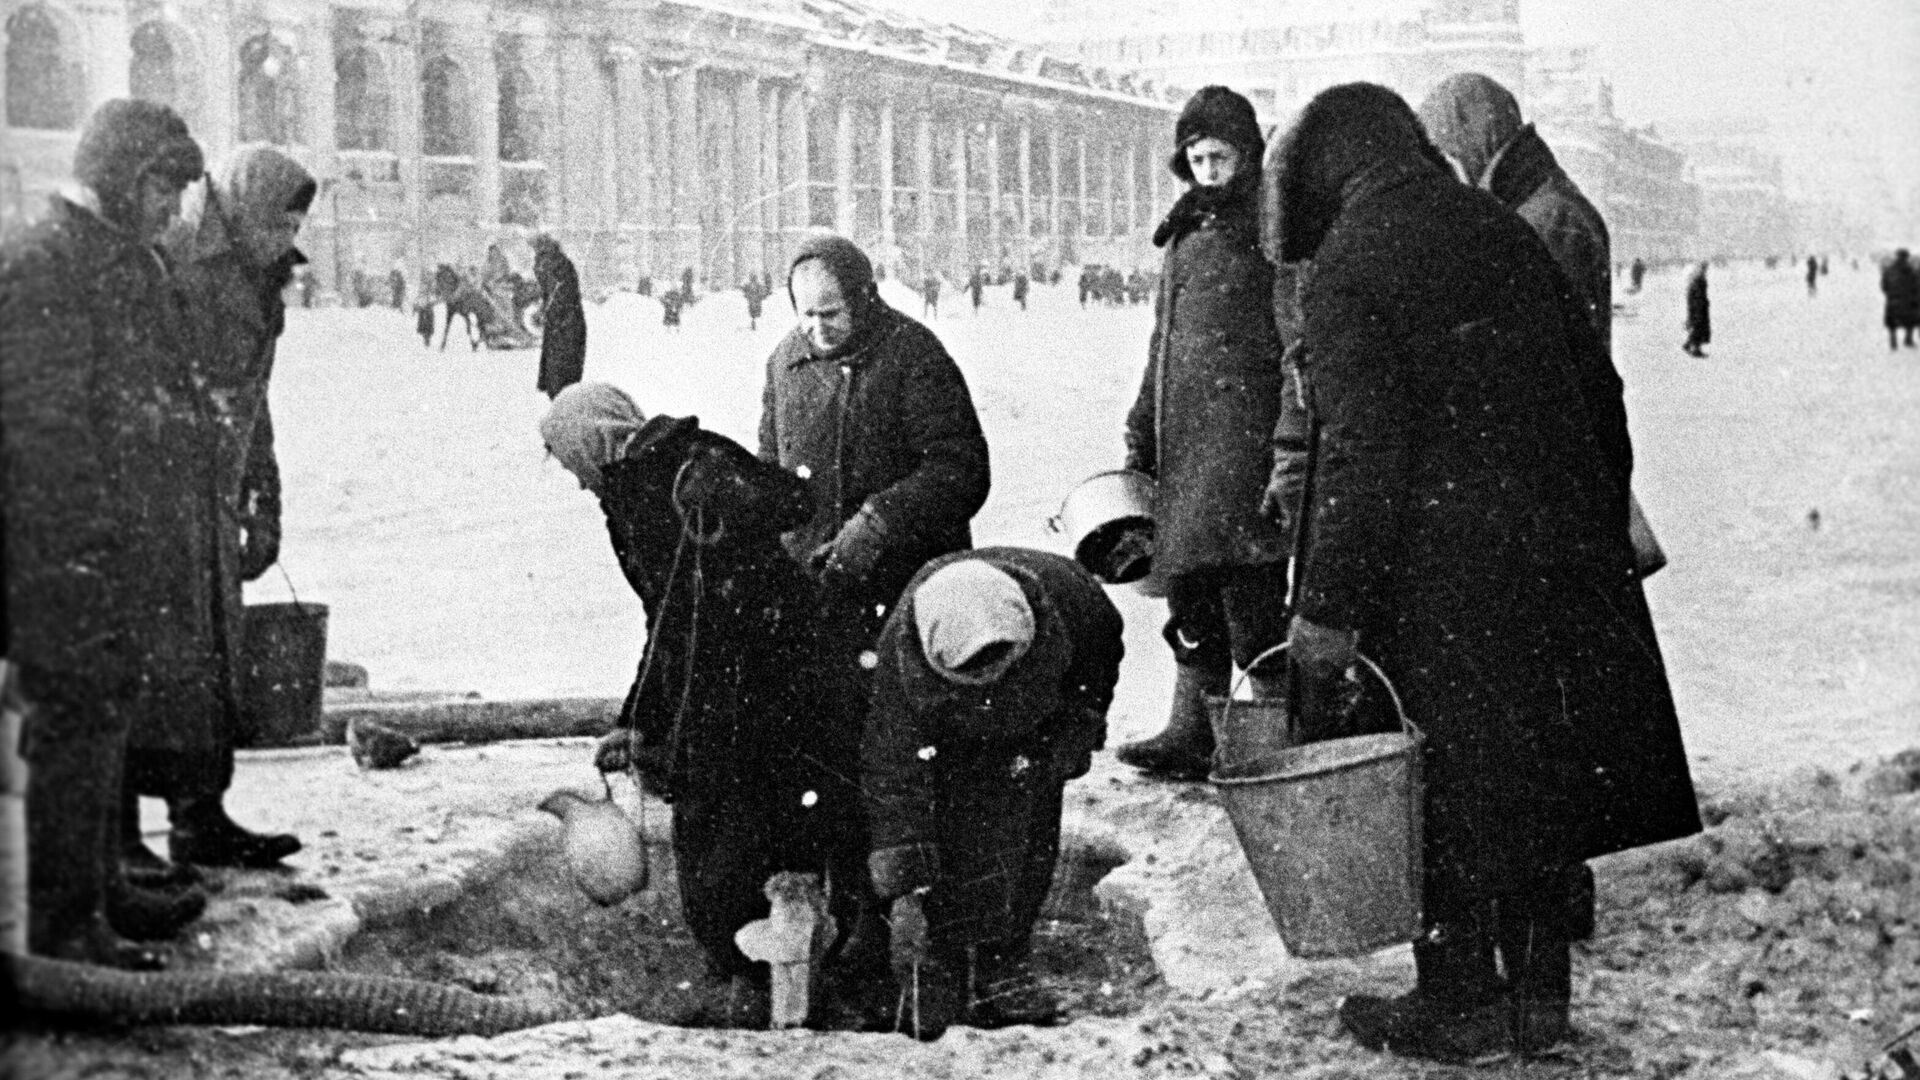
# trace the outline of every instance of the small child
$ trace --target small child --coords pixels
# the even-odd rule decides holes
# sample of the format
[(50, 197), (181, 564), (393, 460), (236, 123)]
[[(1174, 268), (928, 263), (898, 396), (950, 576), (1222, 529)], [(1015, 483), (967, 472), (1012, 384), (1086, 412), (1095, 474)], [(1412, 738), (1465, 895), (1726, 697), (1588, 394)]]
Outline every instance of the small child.
[(435, 328), (436, 318), (433, 304), (425, 302), (415, 304), (416, 332), (421, 338), (424, 346), (430, 347)]

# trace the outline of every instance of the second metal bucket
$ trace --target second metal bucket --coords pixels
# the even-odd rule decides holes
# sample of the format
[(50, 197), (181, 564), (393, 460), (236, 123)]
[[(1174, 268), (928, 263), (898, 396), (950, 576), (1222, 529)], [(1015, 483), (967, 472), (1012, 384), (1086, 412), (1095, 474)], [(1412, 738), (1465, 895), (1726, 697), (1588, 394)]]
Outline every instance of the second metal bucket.
[(1047, 520), (1049, 529), (1065, 538), (1076, 561), (1106, 584), (1137, 583), (1148, 577), (1152, 566), (1154, 530), (1152, 515), (1154, 481), (1144, 473), (1122, 469), (1099, 473), (1083, 481), (1068, 494), (1057, 514)]
[(292, 602), (247, 605), (244, 609), (239, 657), (240, 710), (244, 727), (251, 734), (250, 745), (263, 747), (282, 746), (319, 729), (322, 716), (324, 672), (329, 608), (323, 604)]
[[(1402, 732), (1327, 740), (1278, 750), (1264, 760), (1264, 769), (1241, 775), (1217, 772), (1213, 778), (1284, 944), (1296, 957), (1313, 958), (1353, 956), (1416, 939), (1422, 923), (1420, 735), (1401, 710)], [(1364, 663), (1385, 681), (1370, 659)]]
[(1289, 701), (1282, 697), (1240, 698), (1236, 696), (1241, 686), (1249, 681), (1251, 669), (1284, 652), (1287, 646), (1283, 643), (1263, 652), (1255, 658), (1227, 695), (1208, 695), (1205, 704), (1214, 738), (1213, 772), (1215, 777), (1261, 775), (1271, 771), (1279, 753), (1295, 744), (1298, 740), (1290, 728)]

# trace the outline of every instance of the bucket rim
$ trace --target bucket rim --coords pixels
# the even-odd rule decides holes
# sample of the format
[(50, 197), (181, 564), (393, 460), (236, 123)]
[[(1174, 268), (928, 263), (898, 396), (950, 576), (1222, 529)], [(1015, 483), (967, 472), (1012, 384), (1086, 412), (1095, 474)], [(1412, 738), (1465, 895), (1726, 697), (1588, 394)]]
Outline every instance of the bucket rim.
[[(1379, 741), (1383, 743), (1380, 751), (1366, 756), (1340, 760), (1308, 768), (1280, 768), (1259, 775), (1247, 776), (1229, 776), (1210, 771), (1209, 782), (1224, 787), (1239, 787), (1293, 780), (1302, 780), (1334, 775), (1376, 764), (1393, 757), (1409, 756), (1408, 751), (1418, 753), (1425, 739), (1416, 731), (1403, 731), (1348, 737), (1344, 739), (1326, 740), (1287, 748), (1279, 753), (1286, 755), (1313, 747), (1323, 747), (1336, 742)], [(1390, 752), (1384, 743), (1390, 739), (1396, 742)]]
[(269, 614), (282, 613), (290, 611), (306, 614), (314, 612), (327, 613), (330, 609), (326, 602), (290, 600), (282, 601), (251, 602), (243, 605), (243, 611), (250, 613)]

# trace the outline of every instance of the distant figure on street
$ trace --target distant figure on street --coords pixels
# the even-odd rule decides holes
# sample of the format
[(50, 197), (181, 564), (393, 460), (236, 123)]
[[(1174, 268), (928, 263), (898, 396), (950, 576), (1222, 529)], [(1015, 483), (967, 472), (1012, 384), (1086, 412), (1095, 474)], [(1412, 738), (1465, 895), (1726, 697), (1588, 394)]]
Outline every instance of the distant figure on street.
[(1686, 293), (1686, 325), (1687, 337), (1682, 350), (1693, 357), (1706, 357), (1701, 347), (1711, 342), (1711, 324), (1707, 277), (1708, 263), (1704, 261), (1698, 263), (1688, 282)]
[(1647, 271), (1647, 266), (1643, 259), (1636, 257), (1632, 262), (1629, 269), (1629, 294), (1637, 294), (1641, 289), (1643, 281)]
[(407, 291), (407, 282), (405, 274), (400, 264), (396, 262), (389, 272), (388, 281), (391, 307), (396, 311), (405, 310), (405, 299)]
[(689, 306), (695, 302), (694, 281), (694, 270), (691, 266), (683, 268), (680, 280), (680, 289), (683, 305)]
[(1806, 261), (1805, 279), (1808, 295), (1812, 298), (1817, 292), (1817, 285), (1820, 272), (1820, 262), (1815, 256), (1809, 255)]
[(1030, 285), (1029, 278), (1025, 272), (1016, 272), (1012, 284), (1012, 297), (1023, 312), (1027, 310), (1027, 303)]
[(423, 295), (414, 306), (417, 335), (421, 337), (425, 347), (431, 347), (432, 338), (436, 328), (437, 317), (431, 295)]
[(941, 280), (936, 274), (928, 273), (923, 280), (922, 294), (923, 304), (923, 319), (937, 318), (941, 287)]
[(745, 299), (750, 322), (750, 330), (757, 330), (757, 321), (762, 314), (764, 301), (770, 292), (770, 286), (765, 282), (760, 274), (750, 273), (740, 288)]
[(980, 268), (975, 267), (970, 275), (966, 288), (970, 295), (973, 313), (977, 316), (980, 309), (983, 305), (983, 292), (985, 284), (985, 274)]
[(542, 298), (541, 355), (537, 388), (551, 399), (582, 378), (587, 341), (587, 329), (576, 267), (550, 235), (540, 234), (533, 238), (534, 274)]
[(682, 310), (686, 301), (685, 293), (678, 289), (670, 289), (661, 295), (660, 300), (662, 311), (662, 323), (665, 328), (677, 332), (681, 324)]
[(650, 297), (653, 291), (651, 275), (645, 271), (641, 271), (636, 284), (636, 292), (638, 296)]
[(1880, 287), (1885, 297), (1884, 324), (1888, 332), (1890, 350), (1897, 349), (1901, 343), (1897, 340), (1899, 331), (1905, 330), (1904, 343), (1907, 347), (1915, 347), (1914, 330), (1920, 323), (1920, 271), (1910, 259), (1909, 251), (1901, 247), (1883, 270)]

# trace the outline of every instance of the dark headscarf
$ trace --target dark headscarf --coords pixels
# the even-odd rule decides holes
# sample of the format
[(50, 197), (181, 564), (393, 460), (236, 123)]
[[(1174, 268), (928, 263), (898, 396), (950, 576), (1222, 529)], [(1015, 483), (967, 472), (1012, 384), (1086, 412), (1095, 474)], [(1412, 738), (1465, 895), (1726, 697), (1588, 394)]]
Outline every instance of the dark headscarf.
[(1267, 156), (1260, 199), (1262, 246), (1269, 259), (1277, 264), (1310, 260), (1344, 206), (1412, 179), (1437, 172), (1450, 175), (1449, 165), (1428, 140), (1411, 107), (1393, 91), (1375, 84), (1351, 83), (1330, 88), (1315, 96)]
[(133, 219), (137, 183), (144, 174), (155, 174), (183, 188), (205, 174), (205, 160), (183, 119), (167, 106), (143, 100), (115, 99), (101, 104), (90, 116), (76, 145), (72, 176), (98, 196), (102, 216), (118, 225), (129, 225)]
[(1476, 73), (1463, 73), (1448, 77), (1434, 88), (1420, 106), (1418, 117), (1438, 150), (1461, 164), (1469, 184), (1485, 187), (1487, 173), (1501, 151), (1526, 127), (1514, 95), (1491, 77)]
[(1211, 85), (1202, 88), (1189, 99), (1176, 122), (1175, 150), (1169, 162), (1169, 169), (1183, 181), (1192, 184), (1193, 176), (1185, 152), (1188, 147), (1204, 138), (1216, 138), (1235, 147), (1240, 152), (1242, 172), (1256, 168), (1266, 150), (1266, 142), (1258, 124), (1253, 106), (1245, 97), (1224, 86)]

